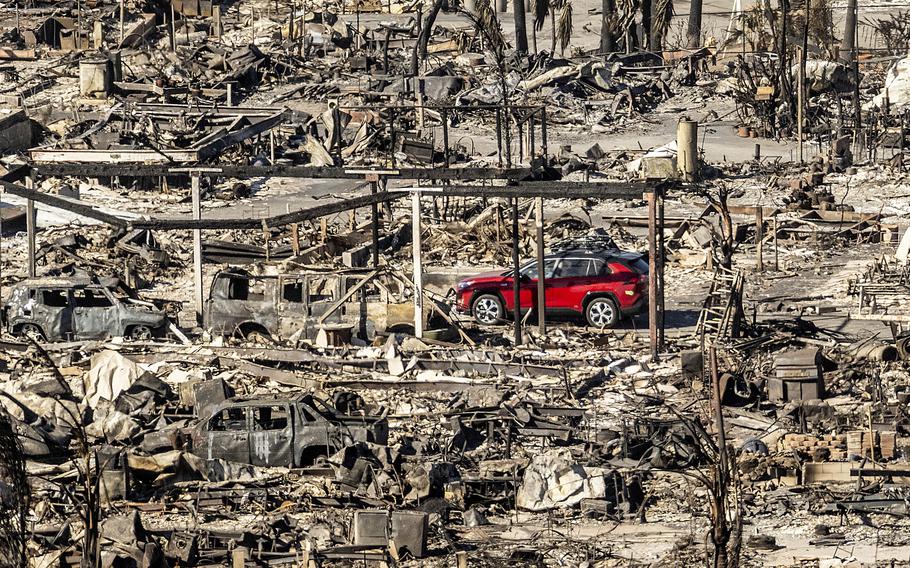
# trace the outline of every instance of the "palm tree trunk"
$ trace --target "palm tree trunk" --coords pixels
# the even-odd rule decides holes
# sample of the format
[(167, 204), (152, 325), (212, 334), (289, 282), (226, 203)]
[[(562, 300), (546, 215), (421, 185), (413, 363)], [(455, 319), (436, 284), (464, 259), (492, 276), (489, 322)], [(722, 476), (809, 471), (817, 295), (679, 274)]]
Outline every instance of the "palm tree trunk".
[(557, 37), (556, 28), (556, 16), (555, 9), (551, 3), (549, 8), (551, 27), (551, 48), (550, 52), (551, 56), (555, 56), (556, 46), (556, 35)]
[(642, 18), (642, 46), (647, 50), (654, 49), (651, 43), (652, 13), (652, 4), (654, 0), (642, 0), (641, 6)]
[(600, 49), (601, 53), (609, 53), (615, 51), (615, 40), (610, 25), (612, 18), (616, 12), (615, 0), (602, 0), (602, 21)]
[(513, 10), (515, 30), (516, 40), (516, 51), (520, 54), (527, 54), (528, 50), (528, 43), (526, 23), (526, 13), (524, 0), (513, 0)]
[(702, 0), (691, 0), (690, 5), (690, 11), (687, 31), (689, 48), (698, 48), (701, 44), (702, 10)]
[(427, 56), (428, 44), (435, 22), (445, 0), (434, 0), (425, 17), (422, 22), (419, 36), (412, 52), (410, 67), (411, 76), (417, 76), (419, 69), (419, 63), (425, 60)]

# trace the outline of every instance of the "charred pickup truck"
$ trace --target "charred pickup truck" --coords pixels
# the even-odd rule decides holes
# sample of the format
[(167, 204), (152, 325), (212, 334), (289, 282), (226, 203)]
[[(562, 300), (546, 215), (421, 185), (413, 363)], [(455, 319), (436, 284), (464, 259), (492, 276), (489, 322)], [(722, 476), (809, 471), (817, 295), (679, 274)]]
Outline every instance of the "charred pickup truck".
[(98, 339), (110, 337), (126, 337), (136, 340), (146, 340), (166, 334), (170, 321), (166, 311), (153, 303), (128, 296), (113, 283), (104, 282), (90, 277), (68, 278), (35, 278), (22, 281), (12, 287), (8, 301), (0, 313), (0, 317), (6, 330), (13, 335), (30, 337), (39, 341), (56, 341)]
[(346, 414), (341, 412), (330, 402), (309, 394), (273, 395), (263, 397), (230, 399), (213, 408), (211, 416), (200, 420), (187, 431), (191, 451), (203, 459), (218, 459), (261, 466), (302, 467), (311, 465), (358, 441), (386, 445), (388, 440), (388, 423), (385, 410), (378, 414), (368, 414), (365, 410), (359, 414)]
[[(322, 326), (348, 326), (355, 337), (370, 339), (378, 332), (413, 332), (414, 303), (410, 283), (392, 273), (378, 270), (360, 269), (309, 268), (304, 271), (292, 274), (258, 276), (239, 269), (224, 270), (215, 275), (204, 309), (204, 326), (215, 334), (248, 338), (258, 335), (274, 339), (286, 339), (302, 330), (302, 338), (313, 339)], [(428, 305), (426, 327), (439, 323), (430, 319), (434, 313)]]

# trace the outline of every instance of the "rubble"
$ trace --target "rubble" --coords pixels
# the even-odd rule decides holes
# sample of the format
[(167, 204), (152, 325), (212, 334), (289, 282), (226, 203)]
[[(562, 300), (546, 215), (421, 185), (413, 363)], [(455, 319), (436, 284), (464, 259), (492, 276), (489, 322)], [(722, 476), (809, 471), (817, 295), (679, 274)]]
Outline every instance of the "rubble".
[(290, 2), (128, 1), (0, 5), (0, 565), (7, 566), (547, 566), (888, 566), (906, 563), (910, 438), (907, 131), (907, 18), (898, 5), (827, 1), (738, 6), (723, 14), (676, 2), (340, 1)]

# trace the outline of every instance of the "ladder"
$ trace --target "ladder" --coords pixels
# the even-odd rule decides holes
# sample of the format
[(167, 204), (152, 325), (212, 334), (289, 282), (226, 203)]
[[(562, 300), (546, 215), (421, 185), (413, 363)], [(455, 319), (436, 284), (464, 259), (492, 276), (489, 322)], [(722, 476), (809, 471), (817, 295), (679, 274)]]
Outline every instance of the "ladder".
[(733, 334), (735, 321), (739, 311), (744, 282), (741, 271), (718, 267), (714, 273), (710, 290), (705, 300), (697, 325), (696, 332), (698, 336), (704, 335), (706, 344), (716, 343), (720, 339), (729, 337)]

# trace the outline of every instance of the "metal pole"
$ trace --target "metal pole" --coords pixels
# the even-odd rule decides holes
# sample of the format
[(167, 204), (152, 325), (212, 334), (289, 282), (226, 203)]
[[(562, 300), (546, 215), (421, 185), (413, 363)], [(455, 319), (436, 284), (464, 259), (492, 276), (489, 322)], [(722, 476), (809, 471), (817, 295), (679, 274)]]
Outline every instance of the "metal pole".
[(125, 0), (120, 0), (119, 13), (119, 45), (122, 46), (124, 39), (124, 34), (125, 6)]
[(658, 318), (657, 269), (657, 241), (656, 237), (657, 223), (657, 200), (654, 191), (645, 194), (648, 205), (648, 227), (649, 267), (648, 291), (649, 305), (649, 335), (652, 361), (658, 361), (658, 335), (657, 330)]
[[(804, 138), (803, 133), (804, 111), (805, 89), (806, 57), (805, 51), (801, 48), (797, 48), (799, 52), (799, 58), (800, 62), (798, 78), (797, 134), (799, 143), (798, 150), (799, 162), (804, 164)], [(807, 3), (807, 13), (808, 11), (808, 1)]]
[(665, 260), (664, 227), (664, 197), (662, 189), (658, 189), (658, 216), (657, 233), (658, 241), (657, 245), (658, 255), (658, 312), (659, 316), (658, 339), (658, 347), (660, 351), (664, 350), (665, 342), (665, 296), (664, 292), (665, 280), (664, 276)]
[(518, 197), (511, 198), (512, 204), (512, 257), (514, 273), (513, 278), (514, 326), (514, 338), (516, 346), (522, 344), (521, 321), (520, 286), (519, 269), (519, 240)]
[(545, 284), (544, 257), (544, 235), (543, 212), (543, 198), (538, 196), (535, 200), (536, 216), (536, 235), (537, 251), (536, 251), (538, 271), (537, 291), (538, 321), (538, 332), (542, 336), (546, 333), (545, 314), (546, 305)]
[(773, 217), (773, 235), (774, 257), (774, 270), (779, 271), (778, 244), (778, 222), (777, 213)]
[[(372, 262), (373, 268), (379, 268), (379, 229), (378, 208), (378, 204), (374, 202), (371, 206), (371, 220), (372, 242)], [(372, 181), (370, 185), (371, 190), (371, 194), (376, 195), (378, 188), (378, 181)]]
[(763, 236), (763, 210), (760, 205), (756, 207), (755, 216), (756, 244), (757, 249), (756, 252), (756, 270), (761, 273), (764, 270), (763, 261), (763, 248), (762, 244)]
[(497, 149), (498, 163), (501, 168), (503, 161), (503, 152), (502, 129), (502, 112), (500, 108), (496, 108), (496, 131)]
[(449, 142), (448, 115), (448, 109), (444, 108), (442, 112), (443, 139), (445, 163), (446, 167), (450, 167), (451, 161)]
[(415, 189), (412, 193), (412, 243), (413, 265), (413, 279), (415, 288), (414, 293), (414, 321), (415, 335), (418, 339), (423, 337), (423, 293), (421, 249), (421, 220), (420, 191)]
[[(202, 325), (204, 304), (203, 295), (203, 278), (201, 244), (201, 229), (193, 229), (193, 251), (194, 285), (195, 314), (197, 325)], [(194, 220), (201, 220), (200, 174), (194, 173), (192, 176), (192, 212)]]
[[(28, 276), (32, 278), (36, 277), (36, 224), (37, 218), (34, 199), (27, 199), (26, 204), (27, 243), (28, 265)], [(25, 185), (27, 189), (34, 189), (34, 181), (31, 177), (25, 178)]]
[(547, 112), (545, 107), (541, 109), (541, 148), (545, 161), (546, 161), (548, 153), (548, 142), (547, 119)]

